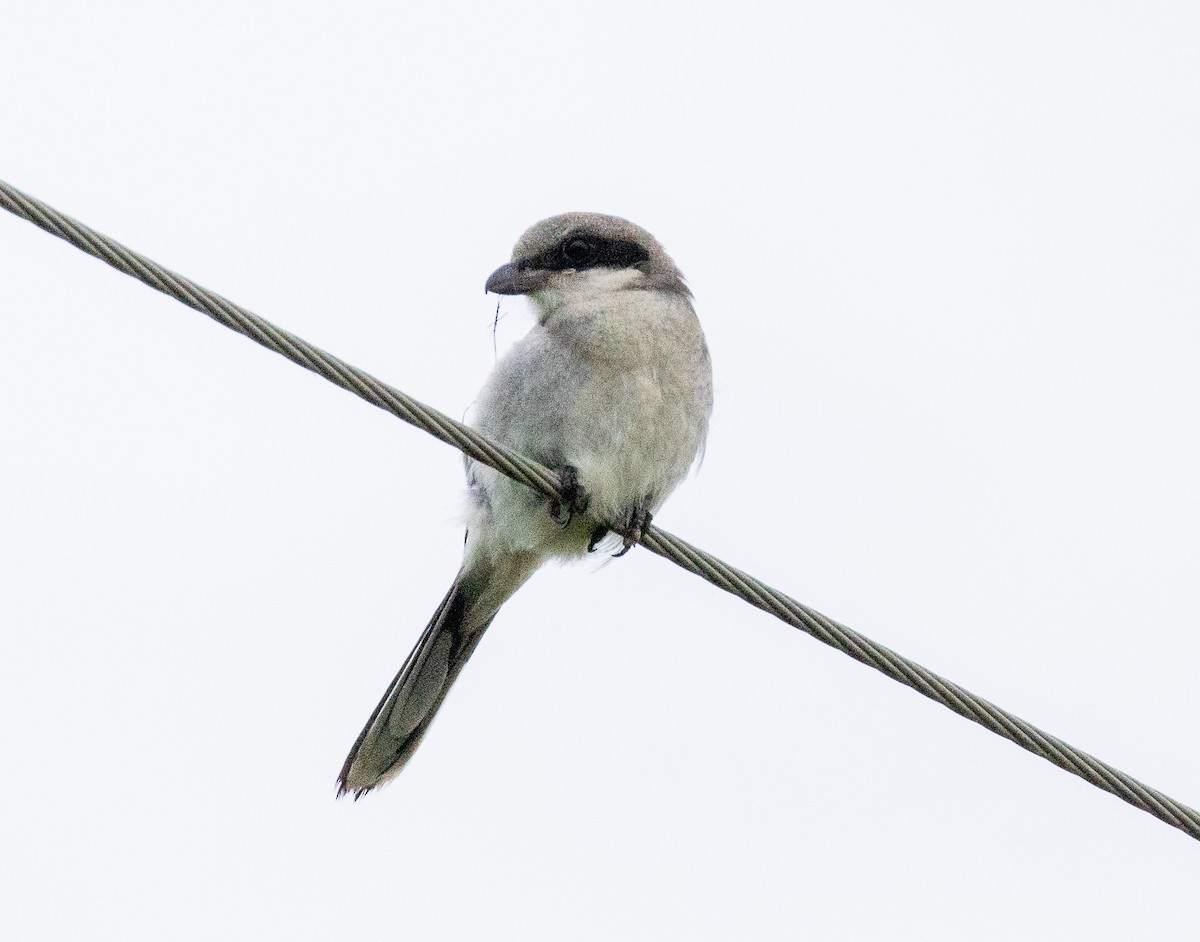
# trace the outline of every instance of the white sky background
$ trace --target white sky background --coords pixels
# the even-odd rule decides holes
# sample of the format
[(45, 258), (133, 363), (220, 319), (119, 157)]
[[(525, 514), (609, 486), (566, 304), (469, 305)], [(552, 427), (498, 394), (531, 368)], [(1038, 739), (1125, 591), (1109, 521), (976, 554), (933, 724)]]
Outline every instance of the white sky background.
[[(1194, 3), (838, 3), (770, 5), (370, 4), (30, 4), (5, 20), (0, 177), (449, 413), (461, 416), (492, 364), (494, 302), (481, 287), (527, 224), (569, 208), (622, 214), (654, 231), (689, 277), (714, 356), (717, 401), (705, 464), (660, 513), (660, 524), (1188, 804), (1199, 806), (1200, 573), (1200, 16)], [(460, 553), (458, 453), (19, 220), (0, 213), (2, 493), (0, 501), (0, 712), (3, 718), (0, 910), (8, 939), (409, 939), (1194, 938), (1200, 844), (649, 554), (543, 572), (504, 609), (414, 760), (394, 785), (357, 803), (334, 801), (334, 778), (355, 736), (449, 583)], [(500, 349), (527, 328), (522, 300), (501, 303)]]

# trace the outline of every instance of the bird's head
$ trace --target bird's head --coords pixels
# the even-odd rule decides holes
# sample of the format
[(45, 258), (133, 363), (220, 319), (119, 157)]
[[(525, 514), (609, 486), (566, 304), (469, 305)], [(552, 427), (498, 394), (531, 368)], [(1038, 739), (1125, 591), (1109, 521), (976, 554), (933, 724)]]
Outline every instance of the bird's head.
[(645, 230), (622, 218), (603, 214), (574, 212), (551, 217), (534, 225), (521, 236), (513, 251), (512, 261), (498, 268), (486, 281), (486, 291), (506, 295), (527, 295), (545, 312), (569, 302), (627, 290), (652, 290), (689, 295), (683, 276), (658, 242)]

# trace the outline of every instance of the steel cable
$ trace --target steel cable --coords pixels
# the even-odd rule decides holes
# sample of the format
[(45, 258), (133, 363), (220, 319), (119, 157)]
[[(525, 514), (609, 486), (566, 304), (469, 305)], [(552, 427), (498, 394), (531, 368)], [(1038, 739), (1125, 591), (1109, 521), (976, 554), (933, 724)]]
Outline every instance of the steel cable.
[[(691, 572), (976, 723), (1200, 840), (1200, 813), (1036, 727), (916, 663), (842, 625), (652, 524), (643, 535), (641, 545)], [(486, 464), (548, 497), (561, 497), (556, 473), (487, 439), (478, 432), (272, 324), (249, 311), (138, 254), (0, 180), (0, 206), (129, 275), (195, 309)]]

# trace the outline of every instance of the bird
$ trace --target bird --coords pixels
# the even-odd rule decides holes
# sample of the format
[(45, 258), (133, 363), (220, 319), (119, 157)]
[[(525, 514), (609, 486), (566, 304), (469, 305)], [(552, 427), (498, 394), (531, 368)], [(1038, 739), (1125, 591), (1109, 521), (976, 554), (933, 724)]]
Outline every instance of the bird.
[(711, 360), (689, 286), (671, 258), (651, 233), (621, 217), (571, 211), (535, 223), (517, 241), (510, 260), (487, 278), (485, 292), (527, 298), (536, 320), (532, 327), (498, 362), (475, 400), (469, 424), (486, 436), (559, 472), (563, 494), (553, 501), (468, 456), (465, 461), (467, 488), (463, 561), (450, 588), (354, 744), (337, 779), (338, 797), (350, 793), (357, 799), (397, 776), (414, 754), (457, 677), (504, 602), (550, 559), (573, 560), (609, 546), (622, 555), (638, 542), (655, 513), (703, 455), (713, 400)]

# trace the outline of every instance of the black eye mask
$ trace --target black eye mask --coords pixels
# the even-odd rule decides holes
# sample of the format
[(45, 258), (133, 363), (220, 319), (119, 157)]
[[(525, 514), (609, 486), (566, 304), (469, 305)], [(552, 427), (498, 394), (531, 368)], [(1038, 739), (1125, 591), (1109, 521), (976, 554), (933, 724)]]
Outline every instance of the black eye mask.
[(539, 255), (521, 261), (518, 267), (523, 270), (534, 269), (557, 271), (572, 269), (581, 270), (603, 267), (618, 269), (631, 267), (648, 259), (650, 254), (641, 246), (634, 242), (615, 240), (587, 234), (568, 235), (554, 246)]

